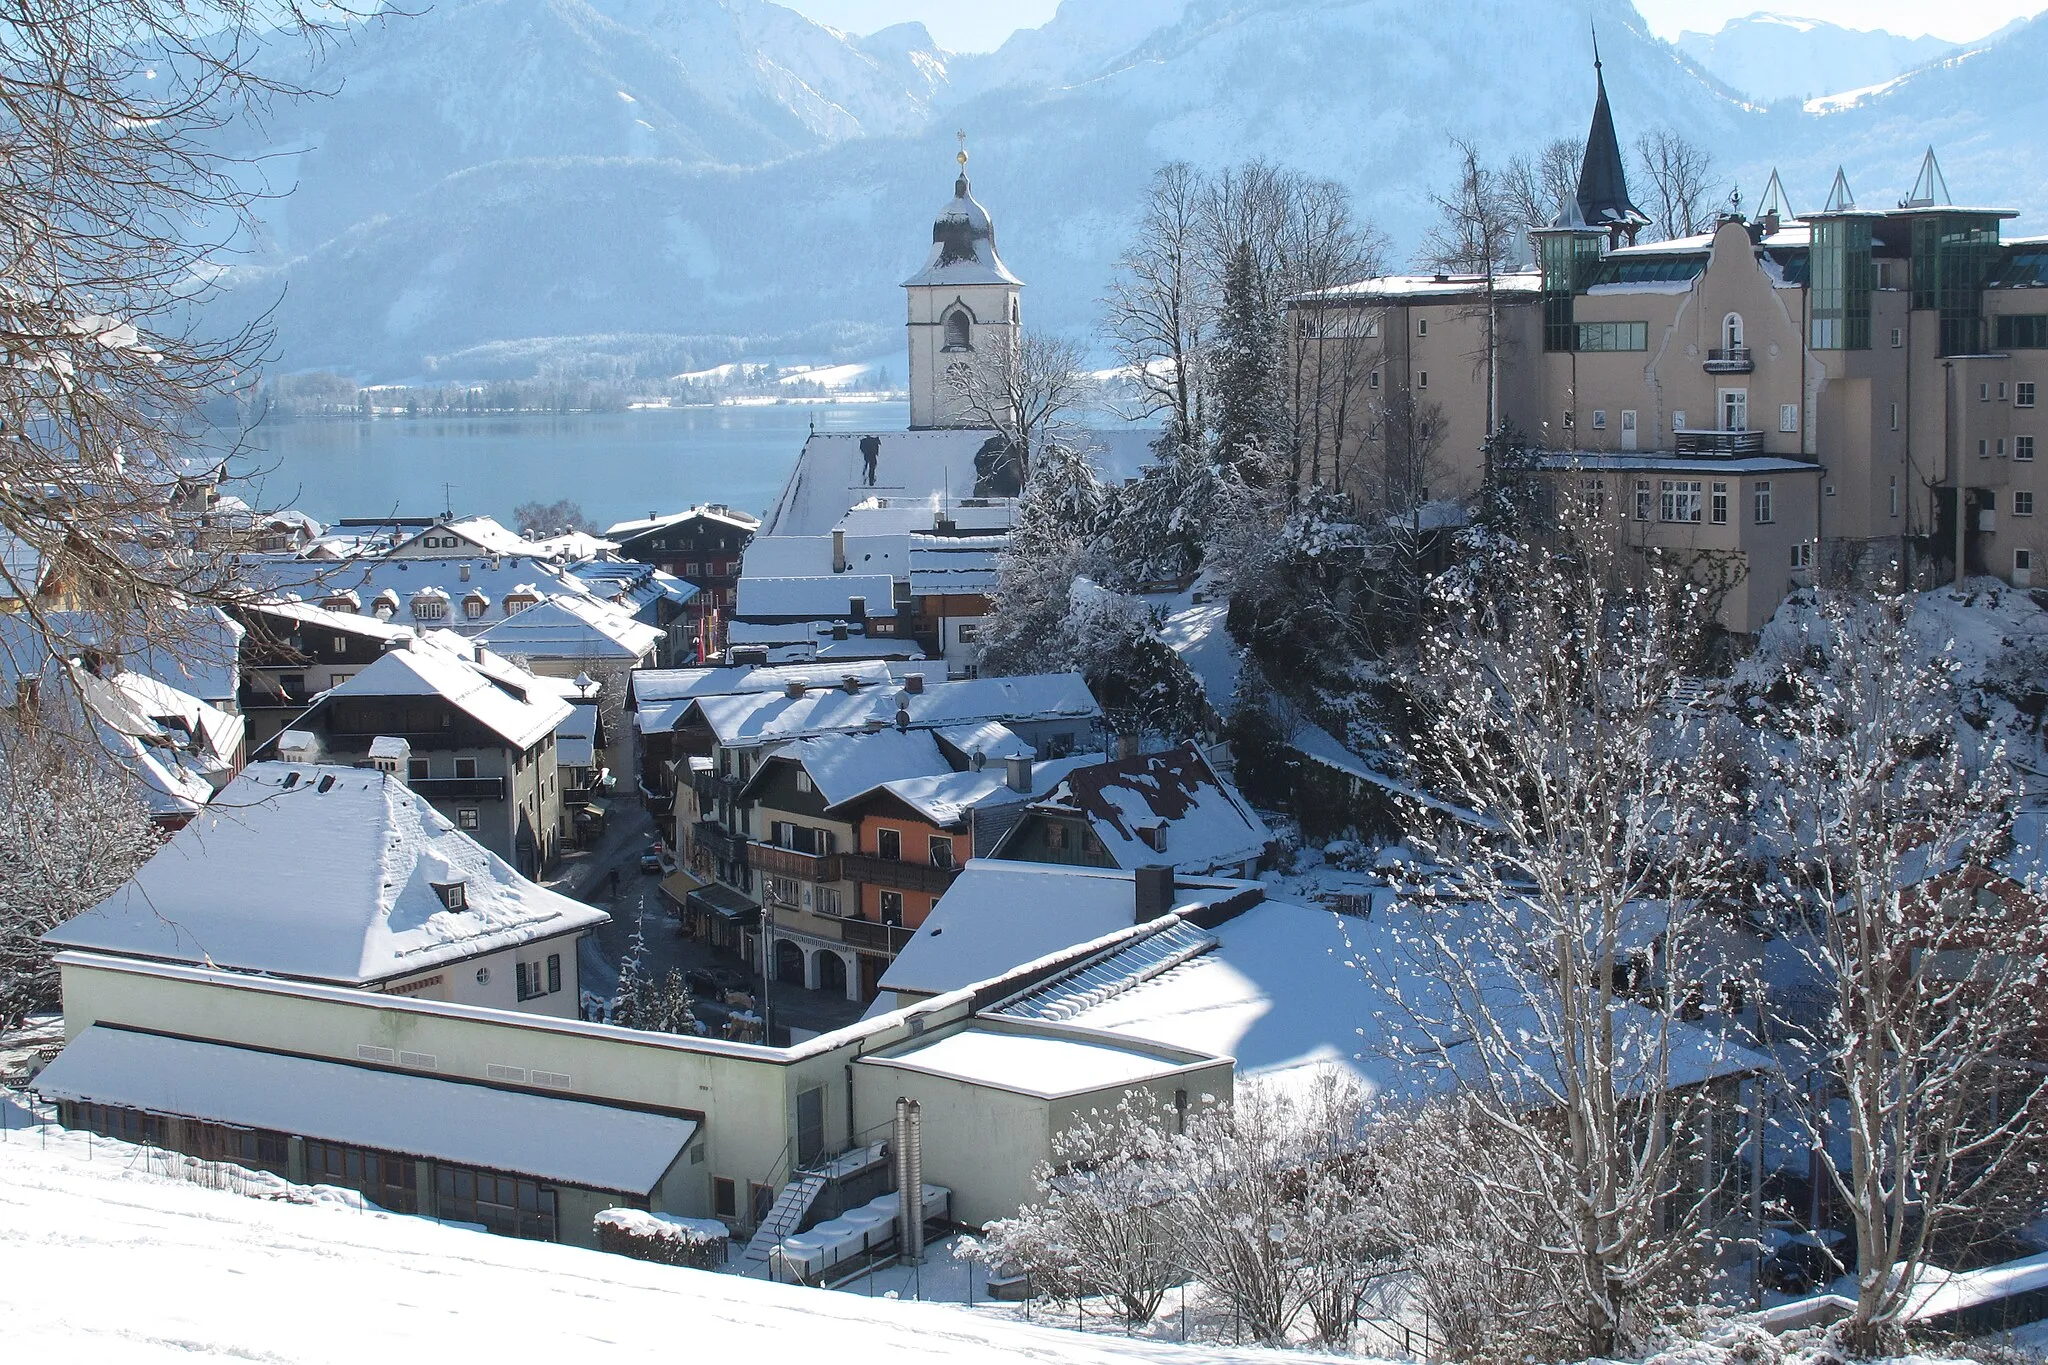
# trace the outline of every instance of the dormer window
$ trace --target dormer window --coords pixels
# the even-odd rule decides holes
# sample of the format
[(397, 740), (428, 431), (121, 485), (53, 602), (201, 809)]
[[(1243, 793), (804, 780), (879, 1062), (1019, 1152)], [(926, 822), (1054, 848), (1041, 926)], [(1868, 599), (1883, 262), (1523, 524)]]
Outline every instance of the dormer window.
[(433, 887), (445, 908), (455, 912), (467, 909), (466, 883), (460, 882), (433, 883)]
[(481, 619), (487, 611), (489, 599), (481, 593), (473, 591), (463, 597), (463, 609), (466, 618), (470, 620)]
[(448, 605), (446, 597), (437, 593), (422, 593), (413, 599), (412, 612), (416, 618), (422, 620), (441, 620), (446, 618)]
[(1167, 829), (1163, 823), (1139, 827), (1138, 833), (1148, 848), (1157, 853), (1165, 853), (1167, 844)]

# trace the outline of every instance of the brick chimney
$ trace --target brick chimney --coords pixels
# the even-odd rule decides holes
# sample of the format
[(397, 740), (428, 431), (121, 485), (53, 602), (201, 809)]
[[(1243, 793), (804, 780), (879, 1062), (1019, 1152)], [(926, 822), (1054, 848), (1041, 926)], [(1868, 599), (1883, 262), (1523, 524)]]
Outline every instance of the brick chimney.
[(831, 532), (832, 544), (832, 570), (835, 574), (845, 572), (848, 566), (845, 533), (843, 529), (836, 528)]
[(806, 686), (802, 681), (792, 680), (785, 684), (785, 696), (791, 700), (801, 700), (805, 696)]
[(1031, 793), (1033, 786), (1033, 759), (1025, 756), (1011, 756), (1006, 759), (1006, 786), (1012, 791), (1027, 795)]
[(910, 695), (918, 695), (923, 693), (925, 680), (922, 672), (910, 672), (903, 679), (903, 691)]

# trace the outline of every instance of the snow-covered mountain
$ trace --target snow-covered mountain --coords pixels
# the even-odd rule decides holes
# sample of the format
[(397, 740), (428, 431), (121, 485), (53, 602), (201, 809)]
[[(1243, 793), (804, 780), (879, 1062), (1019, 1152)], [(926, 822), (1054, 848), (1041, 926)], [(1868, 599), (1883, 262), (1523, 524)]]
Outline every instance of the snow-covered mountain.
[(1719, 79), (1756, 100), (1805, 99), (1879, 84), (1955, 49), (1954, 45), (1934, 37), (1907, 38), (1887, 32), (1854, 30), (1816, 19), (1761, 12), (1727, 22), (1717, 33), (1683, 32), (1674, 45)]
[(328, 54), (313, 79), (339, 93), (279, 110), (247, 150), (283, 151), (298, 193), (269, 207), (268, 234), (233, 275), (237, 308), (278, 305), (283, 367), (333, 366), (384, 377), (472, 374), (578, 348), (736, 359), (679, 337), (889, 336), (902, 315), (898, 284), (923, 256), (934, 210), (950, 195), (954, 128), (970, 131), (975, 190), (997, 215), (1006, 258), (1030, 286), (1024, 304), (1033, 326), (1087, 330), (1150, 174), (1176, 157), (1212, 167), (1258, 155), (1343, 181), (1405, 253), (1427, 220), (1427, 191), (1450, 175), (1452, 135), (1503, 158), (1585, 130), (1593, 93), (1586, 25), (1597, 21), (1615, 112), (1626, 136), (1672, 126), (1711, 146), (1725, 175), (1749, 190), (1778, 164), (1798, 197), (1818, 199), (1838, 157), (1869, 203), (1904, 191), (1931, 132), (1958, 193), (2048, 211), (2048, 177), (2023, 174), (2041, 152), (2039, 71), (2048, 19), (1826, 116), (1750, 106), (1649, 30), (1628, 0), (1073, 0), (1044, 28), (1018, 34), (996, 55), (951, 57), (913, 25), (858, 39), (761, 0), (468, 0), (415, 17), (376, 23)]

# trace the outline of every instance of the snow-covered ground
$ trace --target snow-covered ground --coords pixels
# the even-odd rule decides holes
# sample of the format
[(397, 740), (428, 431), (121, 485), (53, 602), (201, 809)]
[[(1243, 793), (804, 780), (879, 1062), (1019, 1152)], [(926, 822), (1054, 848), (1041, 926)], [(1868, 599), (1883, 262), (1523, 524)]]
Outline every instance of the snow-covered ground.
[(0, 1098), (9, 1123), (0, 1141), (0, 1339), (10, 1360), (75, 1359), (109, 1365), (219, 1358), (281, 1362), (552, 1359), (608, 1361), (698, 1359), (966, 1362), (1018, 1360), (1100, 1363), (1147, 1361), (1210, 1365), (1313, 1358), (1222, 1346), (1180, 1346), (1022, 1323), (1010, 1306), (979, 1310), (803, 1289), (654, 1265), (596, 1252), (502, 1238), (368, 1209), (338, 1191), (299, 1191), (293, 1203), (267, 1182), (248, 1185), (255, 1195), (210, 1188), (157, 1173), (143, 1150), (56, 1129), (25, 1129), (26, 1114), (12, 1099)]

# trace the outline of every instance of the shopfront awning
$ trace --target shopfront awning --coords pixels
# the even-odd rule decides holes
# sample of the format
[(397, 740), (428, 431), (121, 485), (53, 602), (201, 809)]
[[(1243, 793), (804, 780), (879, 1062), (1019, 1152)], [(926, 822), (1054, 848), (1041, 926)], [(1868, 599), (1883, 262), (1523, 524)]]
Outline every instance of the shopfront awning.
[(687, 898), (691, 893), (708, 885), (707, 880), (687, 871), (679, 869), (665, 877), (658, 886), (663, 896), (679, 908), (686, 908)]
[(760, 906), (737, 892), (718, 883), (707, 883), (689, 892), (687, 902), (692, 908), (699, 909), (737, 924), (751, 924), (759, 918)]
[(95, 1025), (85, 1030), (38, 1076), (34, 1087), (45, 1099), (87, 1102), (258, 1129), (611, 1192), (647, 1195), (676, 1160), (698, 1127), (694, 1120), (486, 1086)]

